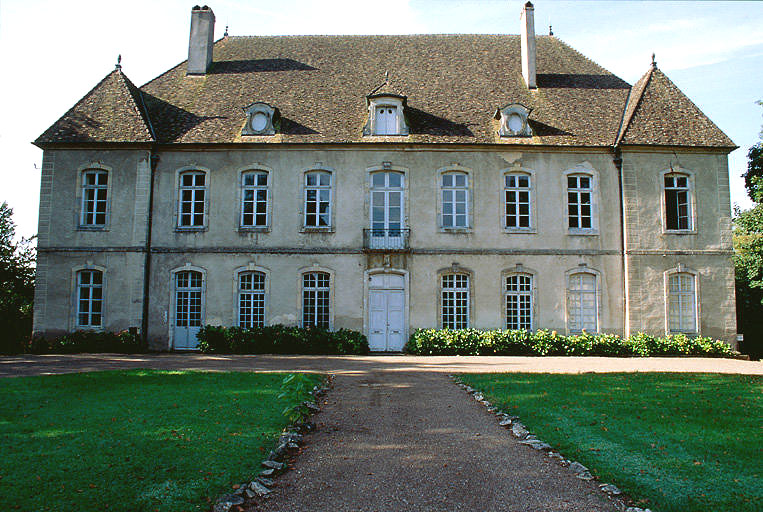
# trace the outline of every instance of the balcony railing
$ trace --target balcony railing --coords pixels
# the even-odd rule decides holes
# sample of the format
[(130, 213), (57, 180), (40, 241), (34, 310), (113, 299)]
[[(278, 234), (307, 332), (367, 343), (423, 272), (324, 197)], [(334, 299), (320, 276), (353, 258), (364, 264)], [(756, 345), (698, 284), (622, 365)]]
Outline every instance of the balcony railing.
[(409, 239), (410, 229), (363, 229), (364, 241), (364, 249), (370, 251), (407, 251), (409, 248)]

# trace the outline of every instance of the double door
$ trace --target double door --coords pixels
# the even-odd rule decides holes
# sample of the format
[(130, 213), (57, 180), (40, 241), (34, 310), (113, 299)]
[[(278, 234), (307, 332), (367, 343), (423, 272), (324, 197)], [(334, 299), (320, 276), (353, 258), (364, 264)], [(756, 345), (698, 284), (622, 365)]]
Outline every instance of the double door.
[(394, 274), (371, 275), (371, 286), (369, 290), (369, 346), (371, 351), (402, 351), (405, 344), (405, 299), (404, 280), (403, 276)]

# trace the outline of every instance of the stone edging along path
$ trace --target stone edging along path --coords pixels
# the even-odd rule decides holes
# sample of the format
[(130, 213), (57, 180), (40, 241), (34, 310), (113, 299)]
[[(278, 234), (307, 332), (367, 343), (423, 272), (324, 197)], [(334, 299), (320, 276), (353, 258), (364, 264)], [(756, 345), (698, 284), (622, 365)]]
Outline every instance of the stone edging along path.
[[(253, 480), (234, 485), (234, 492), (222, 495), (218, 498), (212, 508), (212, 512), (229, 512), (234, 506), (241, 511), (243, 506), (253, 505), (256, 500), (267, 498), (271, 492), (271, 488), (276, 485), (274, 478), (288, 469), (286, 457), (295, 453), (303, 442), (303, 435), (315, 431), (315, 425), (307, 418), (302, 421), (287, 426), (279, 438), (274, 449), (270, 451), (268, 458), (262, 462), (263, 469)], [(303, 402), (309, 411), (311, 416), (320, 411), (319, 399), (326, 394), (332, 385), (334, 376), (330, 373), (322, 387), (315, 386), (310, 393), (314, 401), (307, 401)]]
[[(478, 402), (485, 406), (488, 411), (496, 416), (500, 425), (510, 431), (513, 436), (519, 438), (521, 443), (537, 450), (547, 452), (548, 456), (558, 461), (562, 466), (570, 468), (578, 479), (589, 481), (596, 479), (584, 465), (576, 461), (568, 460), (558, 452), (554, 451), (550, 445), (528, 431), (524, 425), (520, 422), (518, 417), (501, 412), (487, 400), (481, 392), (461, 382), (457, 375), (450, 375), (456, 384), (468, 393)], [(627, 512), (652, 512), (651, 510), (630, 506), (623, 499), (622, 491), (613, 484), (601, 483), (598, 488), (606, 494), (620, 511)]]

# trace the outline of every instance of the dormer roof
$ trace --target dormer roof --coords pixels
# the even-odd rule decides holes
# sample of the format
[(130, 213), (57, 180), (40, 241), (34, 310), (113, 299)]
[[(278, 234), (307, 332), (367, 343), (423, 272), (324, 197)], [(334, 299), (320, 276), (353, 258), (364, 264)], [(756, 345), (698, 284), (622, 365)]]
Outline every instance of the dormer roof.
[(142, 93), (118, 67), (107, 75), (63, 116), (42, 134), (35, 142), (36, 144), (55, 143), (112, 142), (153, 142), (155, 139)]

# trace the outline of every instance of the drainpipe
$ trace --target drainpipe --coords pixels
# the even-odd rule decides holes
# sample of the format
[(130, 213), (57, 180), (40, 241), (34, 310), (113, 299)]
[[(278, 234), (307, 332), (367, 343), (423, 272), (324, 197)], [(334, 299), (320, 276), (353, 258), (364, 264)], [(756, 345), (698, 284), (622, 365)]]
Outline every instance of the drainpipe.
[(625, 205), (622, 164), (623, 162), (621, 152), (619, 146), (615, 145), (613, 148), (613, 162), (618, 172), (618, 181), (620, 205), (620, 233), (621, 237), (620, 241), (621, 249), (621, 269), (623, 277), (623, 294), (624, 300), (622, 309), (623, 317), (623, 335), (626, 336), (630, 334), (629, 329), (629, 301), (628, 266), (626, 260), (626, 242), (625, 219)]
[(149, 153), (150, 176), (149, 187), (149, 194), (146, 235), (145, 250), (144, 273), (141, 332), (144, 343), (148, 346), (148, 331), (149, 299), (152, 239), (152, 226), (155, 170), (159, 160), (159, 156), (155, 154), (153, 146)]

